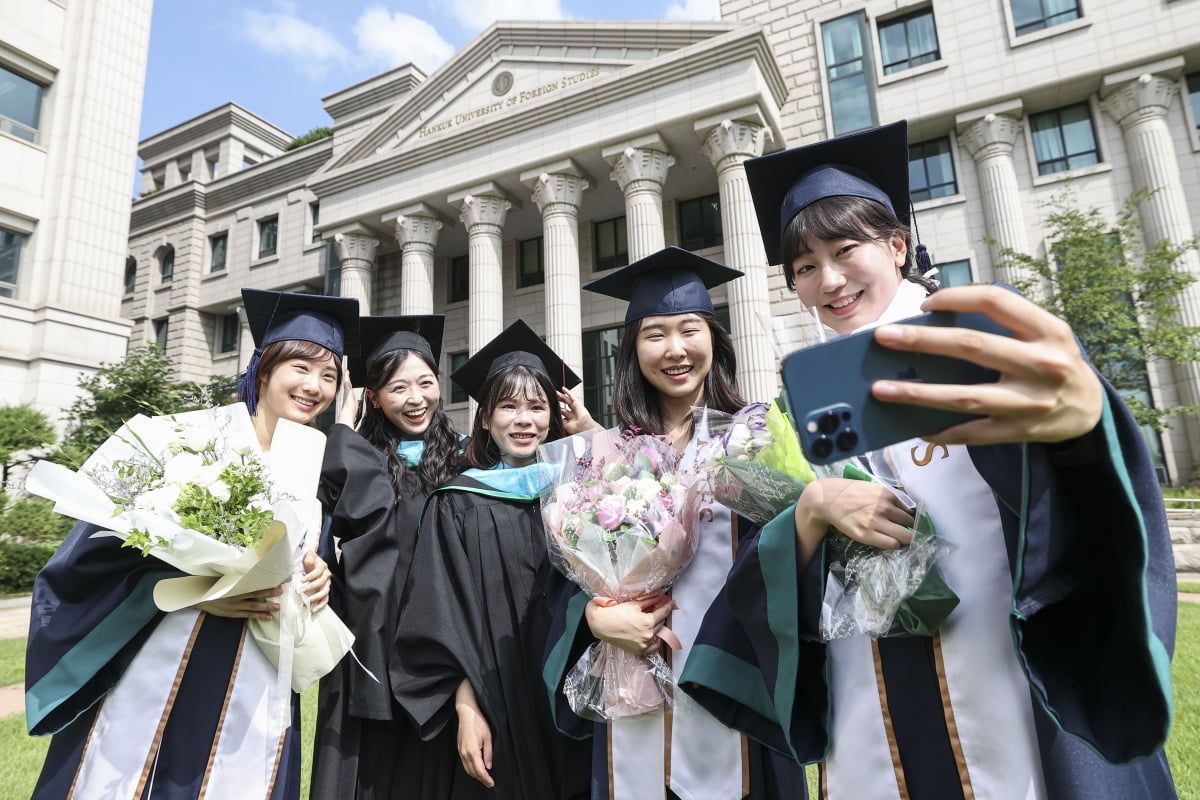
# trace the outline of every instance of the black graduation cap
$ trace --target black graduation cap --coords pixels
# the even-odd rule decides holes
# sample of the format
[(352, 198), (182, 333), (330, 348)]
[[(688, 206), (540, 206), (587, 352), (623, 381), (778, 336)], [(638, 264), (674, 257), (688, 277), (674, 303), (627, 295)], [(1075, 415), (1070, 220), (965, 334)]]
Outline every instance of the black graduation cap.
[(358, 354), (359, 347), (358, 299), (242, 288), (242, 297), (248, 323), (257, 349), (261, 350), (265, 345), (284, 340), (300, 340), (313, 342), (330, 350), (338, 357), (349, 354)]
[(484, 382), (502, 369), (513, 366), (524, 366), (543, 372), (549, 376), (552, 384), (560, 388), (571, 389), (581, 382), (580, 378), (523, 320), (518, 319), (474, 354), (451, 375), (452, 380), (478, 402)]
[(348, 366), (353, 386), (363, 386), (368, 372), (378, 361), (389, 353), (401, 349), (413, 350), (422, 354), (436, 367), (440, 356), (444, 325), (444, 315), (408, 315), (394, 316), (363, 317), (359, 320), (363, 354), (348, 358)]
[(801, 210), (822, 198), (836, 196), (854, 196), (874, 200), (886, 206), (906, 225), (911, 223), (908, 167), (907, 120), (748, 160), (744, 164), (768, 259), (771, 264), (781, 263), (780, 249), (783, 230)]
[(262, 349), (272, 343), (288, 340), (308, 341), (329, 349), (339, 359), (346, 354), (357, 354), (359, 347), (359, 305), (357, 299), (242, 288), (242, 297), (247, 319), (256, 347), (244, 374), (238, 383), (239, 395), (245, 399), (249, 413), (254, 416), (257, 405), (257, 368)]
[(626, 324), (648, 316), (681, 314), (692, 312), (715, 313), (708, 290), (741, 276), (742, 272), (678, 247), (671, 246), (632, 263), (610, 274), (592, 281), (582, 288), (590, 291), (629, 301), (625, 320)]

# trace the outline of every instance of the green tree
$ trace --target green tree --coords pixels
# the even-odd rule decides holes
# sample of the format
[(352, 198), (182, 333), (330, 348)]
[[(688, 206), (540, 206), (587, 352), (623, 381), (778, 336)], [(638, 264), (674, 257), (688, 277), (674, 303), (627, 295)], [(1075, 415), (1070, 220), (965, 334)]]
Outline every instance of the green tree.
[(1096, 208), (1081, 209), (1068, 191), (1047, 203), (1046, 227), (1053, 246), (1047, 259), (1002, 248), (1001, 263), (1024, 277), (1013, 281), (1018, 289), (1039, 300), (1039, 304), (1070, 324), (1096, 368), (1124, 396), (1138, 423), (1165, 430), (1167, 416), (1200, 411), (1195, 405), (1155, 409), (1141, 398), (1149, 396), (1145, 364), (1160, 359), (1176, 364), (1200, 358), (1200, 328), (1178, 323), (1179, 297), (1197, 278), (1176, 268), (1177, 259), (1198, 246), (1195, 239), (1183, 242), (1159, 241), (1144, 247), (1136, 208), (1152, 193), (1139, 191), (1125, 200), (1114, 227)]
[(123, 361), (105, 364), (94, 374), (82, 378), (79, 383), (82, 394), (65, 413), (68, 429), (61, 446), (51, 457), (59, 462), (76, 468), (102, 443), (128, 419), (140, 413), (152, 416), (179, 412), (228, 403), (226, 388), (229, 379), (213, 378), (207, 384), (173, 381), (171, 362), (156, 345), (150, 344), (130, 352)]
[(57, 434), (50, 418), (43, 412), (28, 404), (0, 405), (0, 478), (6, 487), (10, 468), (33, 460), (39, 455), (40, 451), (53, 445), (57, 439)]

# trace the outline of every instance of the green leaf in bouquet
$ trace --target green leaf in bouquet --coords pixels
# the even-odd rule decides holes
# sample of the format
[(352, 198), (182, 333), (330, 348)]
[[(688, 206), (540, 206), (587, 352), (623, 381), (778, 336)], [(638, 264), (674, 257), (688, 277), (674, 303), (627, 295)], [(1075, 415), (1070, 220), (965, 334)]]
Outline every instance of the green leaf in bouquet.
[(151, 536), (148, 531), (135, 528), (130, 530), (128, 535), (121, 543), (121, 547), (125, 548), (138, 549), (144, 557), (150, 556), (150, 550), (156, 547), (161, 547), (166, 545), (167, 541), (161, 537)]
[(777, 400), (772, 403), (765, 416), (765, 423), (773, 441), (755, 458), (757, 462), (769, 468), (802, 480), (806, 485), (817, 478), (816, 473), (803, 455), (795, 429)]

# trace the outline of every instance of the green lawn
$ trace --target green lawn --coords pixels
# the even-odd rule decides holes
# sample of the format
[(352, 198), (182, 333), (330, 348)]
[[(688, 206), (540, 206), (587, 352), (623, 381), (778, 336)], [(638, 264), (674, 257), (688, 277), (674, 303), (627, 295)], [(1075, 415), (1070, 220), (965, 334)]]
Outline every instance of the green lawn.
[[(1200, 800), (1200, 604), (1180, 603), (1177, 643), (1172, 672), (1175, 701), (1175, 718), (1167, 748), (1180, 798), (1184, 800)], [(27, 737), (22, 714), (0, 719), (0, 751), (6, 755), (0, 761), (0, 800), (26, 800), (31, 794), (48, 743), (48, 739)], [(303, 736), (302, 765), (304, 783), (302, 796), (307, 797), (313, 735), (316, 716), (316, 687), (306, 691), (302, 699)], [(24, 664), (24, 640), (0, 640), (0, 685), (21, 681)], [(816, 768), (809, 768), (809, 787), (815, 787)]]

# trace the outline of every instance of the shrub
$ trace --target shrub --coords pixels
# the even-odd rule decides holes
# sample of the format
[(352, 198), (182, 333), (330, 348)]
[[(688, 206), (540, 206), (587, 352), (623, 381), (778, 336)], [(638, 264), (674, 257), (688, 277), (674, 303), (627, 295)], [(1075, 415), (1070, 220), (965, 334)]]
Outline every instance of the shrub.
[(36, 543), (61, 542), (74, 524), (74, 520), (53, 511), (53, 502), (39, 498), (25, 497), (11, 503), (0, 518), (0, 533), (19, 540)]
[(8, 542), (0, 542), (0, 593), (26, 594), (32, 591), (35, 577), (56, 550), (56, 545), (38, 544), (20, 544)]

